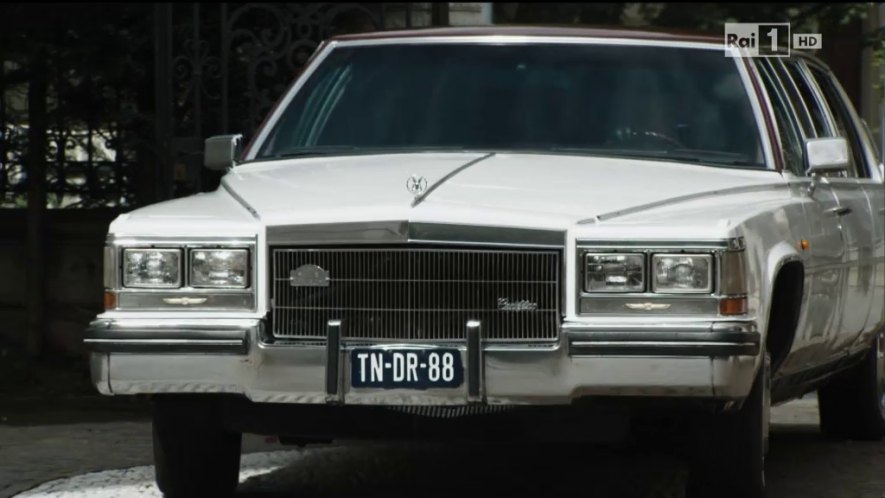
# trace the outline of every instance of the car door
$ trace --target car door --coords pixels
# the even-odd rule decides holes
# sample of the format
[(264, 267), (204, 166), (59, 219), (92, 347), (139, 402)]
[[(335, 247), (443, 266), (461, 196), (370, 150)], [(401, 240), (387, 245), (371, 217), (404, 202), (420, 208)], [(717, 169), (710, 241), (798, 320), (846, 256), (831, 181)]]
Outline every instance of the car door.
[[(864, 238), (859, 241), (859, 265), (856, 272), (849, 271), (849, 295), (856, 299), (866, 295), (870, 303), (865, 315), (859, 309), (856, 316), (846, 317), (850, 326), (861, 328), (863, 332), (872, 332), (883, 319), (885, 308), (885, 189), (882, 182), (878, 153), (869, 138), (863, 124), (834, 75), (823, 66), (809, 63), (808, 68), (830, 110), (837, 132), (848, 140), (855, 172), (854, 185), (863, 190), (867, 199), (867, 211), (856, 219), (860, 226), (855, 229)], [(856, 339), (866, 343), (866, 335), (859, 335)], [(850, 279), (856, 275), (856, 286)]]
[[(793, 59), (784, 62), (787, 71), (793, 79), (813, 117), (817, 116), (822, 126), (818, 136), (846, 138), (850, 151), (850, 164), (845, 174), (831, 176), (825, 179), (834, 193), (836, 205), (825, 210), (824, 214), (838, 218), (844, 243), (842, 298), (841, 315), (837, 332), (828, 341), (831, 352), (838, 355), (850, 348), (865, 328), (872, 304), (875, 265), (873, 255), (873, 239), (870, 200), (865, 189), (869, 174), (862, 144), (857, 140), (857, 134), (849, 116), (840, 104), (838, 94), (834, 93), (824, 66), (814, 63), (812, 69), (805, 60)], [(826, 85), (821, 87), (816, 76)]]
[(821, 182), (812, 195), (806, 195), (810, 181), (806, 172), (804, 145), (806, 139), (818, 137), (815, 122), (780, 60), (771, 58), (757, 59), (757, 64), (773, 110), (788, 180), (797, 184), (797, 195), (807, 196), (808, 201), (803, 204), (807, 232), (802, 236), (810, 242), (807, 250), (802, 252), (806, 271), (805, 298), (799, 317), (790, 355), (779, 370), (779, 374), (788, 374), (807, 369), (830, 358), (830, 342), (838, 330), (844, 279), (843, 271), (844, 247), (839, 218), (824, 214), (839, 204), (829, 183)]

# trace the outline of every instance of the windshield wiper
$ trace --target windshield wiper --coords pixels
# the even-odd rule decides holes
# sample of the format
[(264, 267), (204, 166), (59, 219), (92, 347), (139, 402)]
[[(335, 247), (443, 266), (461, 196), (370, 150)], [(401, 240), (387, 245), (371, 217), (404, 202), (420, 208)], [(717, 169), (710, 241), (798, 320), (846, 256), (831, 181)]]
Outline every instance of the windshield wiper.
[(315, 146), (286, 150), (272, 155), (271, 158), (284, 158), (305, 157), (331, 155), (339, 154), (343, 152), (347, 153), (351, 153), (359, 150), (361, 148), (354, 146), (332, 145), (330, 146)]
[(566, 153), (584, 154), (598, 156), (604, 156), (608, 155), (620, 157), (647, 158), (705, 163), (720, 164), (736, 166), (762, 166), (748, 160), (745, 154), (695, 149), (662, 149), (652, 150), (607, 148), (603, 147), (597, 148), (563, 147), (555, 146), (550, 148), (551, 151)]
[(449, 146), (433, 146), (429, 145), (368, 147), (347, 145), (330, 145), (328, 146), (317, 146), (303, 147), (286, 150), (260, 159), (275, 158), (286, 158), (319, 156), (345, 154), (377, 154), (400, 153), (429, 152), (480, 152), (461, 145)]

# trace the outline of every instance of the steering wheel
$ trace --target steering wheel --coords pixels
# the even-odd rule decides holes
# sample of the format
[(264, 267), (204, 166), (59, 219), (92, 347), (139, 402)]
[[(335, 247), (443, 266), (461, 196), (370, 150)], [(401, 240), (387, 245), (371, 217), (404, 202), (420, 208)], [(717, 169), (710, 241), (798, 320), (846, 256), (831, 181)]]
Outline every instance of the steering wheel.
[(615, 129), (604, 145), (626, 146), (630, 146), (646, 148), (658, 148), (662, 145), (665, 145), (667, 150), (680, 149), (688, 148), (678, 140), (662, 133), (648, 130), (637, 130), (627, 127), (621, 127)]

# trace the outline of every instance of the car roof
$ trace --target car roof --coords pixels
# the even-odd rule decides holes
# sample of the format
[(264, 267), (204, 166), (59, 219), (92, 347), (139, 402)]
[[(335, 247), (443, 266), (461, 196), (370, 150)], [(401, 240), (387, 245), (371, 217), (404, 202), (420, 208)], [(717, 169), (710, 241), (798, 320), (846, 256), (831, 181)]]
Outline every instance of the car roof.
[(498, 26), (450, 27), (387, 31), (380, 31), (334, 36), (332, 40), (342, 41), (365, 40), (380, 40), (409, 38), (499, 36), (541, 37), (602, 38), (659, 41), (678, 41), (722, 44), (723, 40), (721, 36), (692, 32), (658, 29), (617, 27), (616, 28), (600, 27), (550, 26)]

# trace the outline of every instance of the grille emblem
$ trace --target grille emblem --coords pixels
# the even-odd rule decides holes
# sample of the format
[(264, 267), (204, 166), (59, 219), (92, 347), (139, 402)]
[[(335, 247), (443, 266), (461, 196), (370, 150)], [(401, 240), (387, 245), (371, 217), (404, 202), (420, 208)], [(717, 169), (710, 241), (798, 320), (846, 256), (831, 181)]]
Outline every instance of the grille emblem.
[(417, 196), (425, 192), (427, 188), (427, 181), (425, 177), (413, 174), (407, 181), (406, 185), (409, 192), (416, 196)]
[(305, 264), (290, 272), (289, 282), (291, 287), (329, 287), (329, 272), (317, 265), (311, 264)]
[(670, 308), (672, 304), (663, 304), (661, 303), (657, 304), (649, 302), (644, 303), (628, 303), (624, 305), (629, 309), (639, 311), (651, 311), (666, 310)]
[(505, 311), (536, 311), (538, 308), (538, 303), (527, 300), (512, 301), (508, 298), (497, 298), (497, 309)]

